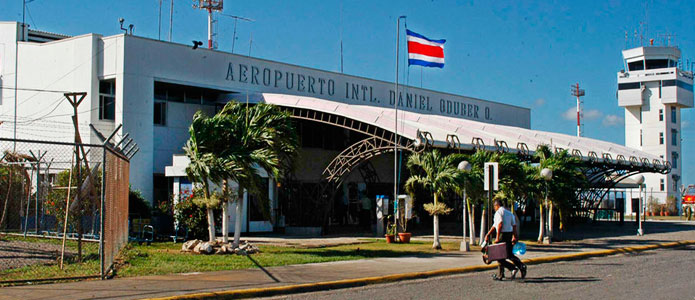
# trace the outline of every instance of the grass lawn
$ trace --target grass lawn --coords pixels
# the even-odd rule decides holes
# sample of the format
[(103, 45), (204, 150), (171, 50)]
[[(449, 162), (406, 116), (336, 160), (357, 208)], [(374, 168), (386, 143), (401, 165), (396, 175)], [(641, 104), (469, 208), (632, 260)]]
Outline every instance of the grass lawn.
[(237, 255), (203, 255), (180, 252), (182, 243), (154, 243), (150, 246), (130, 244), (123, 254), (122, 261), (118, 271), (118, 277), (195, 272), (229, 270), (259, 267), (255, 263), (263, 267), (350, 260), (355, 260), (382, 257), (394, 257), (414, 255), (435, 255), (439, 252), (458, 251), (460, 243), (454, 242), (448, 242), (442, 243), (443, 249), (438, 251), (431, 249), (431, 242), (412, 241), (408, 244), (388, 244), (383, 240), (374, 239), (362, 244), (348, 245), (309, 249), (259, 245), (261, 253), (254, 254), (249, 257)]
[[(442, 242), (442, 250), (431, 250), (431, 241), (412, 241), (408, 244), (388, 244), (382, 239), (367, 239), (366, 243), (318, 248), (300, 248), (259, 245), (261, 252), (250, 256), (230, 255), (203, 255), (181, 252), (181, 243), (164, 242), (154, 243), (149, 246), (130, 243), (122, 252), (118, 260), (117, 277), (124, 277), (180, 273), (214, 271), (287, 265), (365, 259), (381, 257), (417, 256), (428, 256), (443, 252), (458, 251), (459, 242)], [(76, 263), (73, 258), (63, 271), (59, 269), (57, 260), (13, 269), (0, 270), (0, 281), (36, 278), (48, 278), (95, 275), (99, 273), (98, 244), (90, 243), (84, 249), (86, 259), (81, 263)], [(34, 243), (60, 244), (61, 240), (52, 240), (11, 236), (2, 236), (2, 241), (22, 241)], [(67, 249), (74, 252), (76, 248), (76, 242), (68, 240)]]

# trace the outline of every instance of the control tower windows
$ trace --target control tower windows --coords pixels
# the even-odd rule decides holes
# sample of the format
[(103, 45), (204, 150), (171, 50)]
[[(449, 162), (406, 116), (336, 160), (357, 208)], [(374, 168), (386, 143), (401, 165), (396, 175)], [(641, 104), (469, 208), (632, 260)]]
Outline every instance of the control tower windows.
[(672, 143), (670, 143), (674, 146), (677, 146), (678, 138), (678, 131), (675, 129), (671, 129), (671, 137)]
[(663, 109), (659, 109), (659, 121), (663, 121)]
[(644, 70), (644, 61), (640, 60), (641, 61), (637, 61), (628, 63), (628, 70), (631, 71), (635, 71)]
[(672, 106), (671, 109), (671, 119), (672, 123), (677, 123), (677, 115), (676, 108)]
[(646, 69), (655, 69), (668, 68), (669, 66), (669, 60), (667, 59), (650, 59), (645, 61)]
[(664, 134), (665, 133), (661, 132), (659, 134), (659, 144), (662, 145), (664, 144)]

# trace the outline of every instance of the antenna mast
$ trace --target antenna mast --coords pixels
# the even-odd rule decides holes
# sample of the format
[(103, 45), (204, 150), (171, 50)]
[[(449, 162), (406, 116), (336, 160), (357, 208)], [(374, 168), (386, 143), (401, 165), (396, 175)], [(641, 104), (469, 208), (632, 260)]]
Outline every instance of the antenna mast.
[(585, 90), (579, 88), (579, 84), (577, 82), (576, 84), (572, 86), (571, 94), (576, 97), (577, 105), (577, 136), (580, 137), (582, 136), (581, 127), (582, 127), (581, 120), (582, 113), (581, 110), (581, 101), (580, 97), (585, 96)]
[(192, 7), (205, 10), (208, 12), (208, 49), (216, 49), (217, 45), (214, 39), (217, 35), (215, 31), (214, 24), (216, 22), (213, 17), (213, 12), (221, 12), (223, 8), (223, 0), (194, 0), (194, 5)]
[(253, 22), (256, 21), (252, 19), (239, 16), (224, 14), (225, 13), (220, 13), (220, 15), (234, 19), (234, 23), (233, 38), (231, 52), (234, 53), (235, 42), (237, 38), (236, 36), (237, 32), (237, 24), (238, 20), (240, 20), (249, 22)]

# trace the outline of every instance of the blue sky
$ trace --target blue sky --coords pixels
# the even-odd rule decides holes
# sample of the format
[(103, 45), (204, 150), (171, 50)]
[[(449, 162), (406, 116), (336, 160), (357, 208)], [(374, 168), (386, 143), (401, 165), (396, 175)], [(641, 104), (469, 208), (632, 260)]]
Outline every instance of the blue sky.
[[(421, 69), (415, 66), (401, 74), (401, 81), (413, 85), (427, 88), (528, 107), (532, 108), (532, 128), (574, 134), (576, 121), (563, 117), (576, 103), (570, 92), (570, 85), (578, 82), (585, 90), (585, 136), (620, 143), (624, 143), (623, 109), (616, 105), (616, 73), (622, 68), (621, 49), (639, 44), (639, 39), (632, 38), (642, 22), (647, 24), (645, 39), (654, 38), (657, 44), (662, 44), (666, 33), (675, 35), (671, 42), (682, 48), (683, 60), (695, 61), (695, 45), (693, 19), (695, 2), (687, 1), (413, 1), (278, 1), (226, 1), (224, 13), (255, 19), (253, 23), (239, 22), (235, 53), (249, 54), (249, 41), (252, 36), (251, 56), (333, 71), (340, 71), (340, 39), (342, 34), (344, 50), (344, 73), (393, 81), (395, 65), (395, 21), (397, 16), (406, 15), (408, 28), (432, 38), (447, 38), (445, 69)], [(120, 33), (118, 18), (125, 18), (125, 24), (135, 24), (135, 34), (158, 39), (158, 22), (159, 0), (82, 1), (72, 0), (36, 0), (28, 4), (27, 22), (35, 29), (75, 35), (92, 32), (108, 35)], [(183, 43), (206, 39), (206, 13), (192, 8), (191, 0), (174, 0), (173, 41)], [(695, 149), (695, 108), (683, 112), (683, 143), (684, 183), (695, 183), (694, 158), (687, 153)], [(231, 51), (234, 21), (230, 18), (219, 17), (219, 50)], [(21, 20), (22, 0), (1, 0), (0, 20)], [(162, 39), (167, 39), (170, 0), (162, 0)], [(630, 39), (626, 43), (626, 30)]]

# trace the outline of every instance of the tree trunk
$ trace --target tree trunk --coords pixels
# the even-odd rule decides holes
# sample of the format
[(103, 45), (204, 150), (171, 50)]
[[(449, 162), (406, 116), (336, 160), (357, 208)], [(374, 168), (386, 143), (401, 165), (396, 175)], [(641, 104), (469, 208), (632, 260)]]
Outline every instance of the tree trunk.
[(545, 220), (543, 206), (544, 206), (542, 202), (539, 206), (540, 214), (540, 222), (539, 230), (538, 243), (542, 243), (544, 237), (545, 225)]
[(223, 191), (222, 212), (222, 240), (224, 244), (228, 244), (228, 232), (229, 234), (228, 225), (228, 217), (229, 219), (228, 209), (230, 194), (229, 196), (228, 180), (224, 179), (223, 182), (223, 188), (222, 186)]
[(483, 208), (482, 211), (480, 226), (480, 229), (481, 245), (483, 241), (482, 240), (487, 232), (486, 223), (486, 209)]
[[(208, 226), (209, 236), (209, 242), (211, 243), (215, 241), (215, 228), (214, 213), (212, 208), (208, 206), (206, 207), (207, 215)], [(204, 191), (206, 199), (207, 200), (209, 201), (210, 197), (209, 187), (208, 187), (207, 183), (204, 183)]]
[(553, 223), (553, 212), (554, 208), (552, 202), (551, 201), (548, 205), (548, 231), (547, 235), (550, 240), (554, 239), (553, 238), (554, 228)]
[(227, 244), (228, 242), (228, 232), (228, 215), (229, 217), (228, 210), (228, 201), (227, 203), (226, 201), (222, 203), (222, 236), (223, 234), (222, 239), (223, 243)]
[(471, 245), (476, 244), (475, 220), (475, 211), (476, 207), (477, 206), (473, 205), (469, 207), (469, 211), (468, 212), (470, 216), (469, 221), (470, 237)]
[(8, 173), (9, 182), (7, 186), (7, 193), (5, 199), (3, 211), (2, 215), (0, 218), (0, 228), (2, 228), (2, 226), (6, 217), (8, 205), (9, 200), (13, 182), (13, 175), (14, 171), (12, 167), (10, 167), (9, 169), (8, 167), (9, 175)]
[(441, 246), (439, 238), (439, 224), (438, 215), (433, 215), (434, 236), (434, 239), (432, 248), (435, 249), (441, 249)]
[(208, 232), (209, 230), (209, 242), (211, 242), (211, 243), (215, 241), (215, 228), (214, 213), (212, 208), (209, 207), (205, 210), (207, 210)]
[[(439, 224), (438, 215), (434, 213), (433, 218), (433, 227), (434, 233), (433, 244), (432, 248), (435, 249), (441, 249), (441, 246), (439, 238)], [(435, 208), (438, 202), (438, 197), (436, 193), (434, 195), (434, 200)]]
[(234, 238), (233, 247), (236, 248), (240, 245), (240, 238), (242, 223), (242, 218), (244, 199), (243, 195), (244, 195), (243, 189), (240, 186), (238, 190), (238, 195), (237, 199), (235, 217), (235, 223)]

